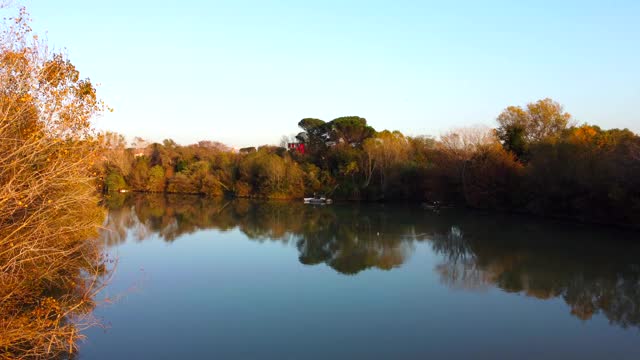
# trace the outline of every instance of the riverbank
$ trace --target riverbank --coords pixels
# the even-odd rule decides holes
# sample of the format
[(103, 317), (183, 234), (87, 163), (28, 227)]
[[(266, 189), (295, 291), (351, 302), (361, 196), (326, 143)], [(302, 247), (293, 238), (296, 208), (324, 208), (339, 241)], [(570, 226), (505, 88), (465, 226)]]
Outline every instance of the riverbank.
[[(339, 199), (332, 199), (332, 202), (338, 204), (361, 204), (412, 204), (416, 206), (416, 209), (420, 209), (426, 212), (437, 212), (451, 208), (464, 209), (476, 212), (479, 214), (499, 214), (516, 215), (524, 217), (529, 217), (533, 219), (544, 219), (560, 221), (568, 223), (591, 225), (623, 229), (627, 229), (636, 231), (640, 230), (640, 224), (618, 223), (590, 221), (576, 217), (538, 214), (532, 212), (476, 208), (460, 204), (442, 204), (438, 207), (428, 206), (424, 206), (430, 204), (423, 201), (418, 201), (405, 199), (385, 200), (361, 200)], [(279, 197), (237, 197), (231, 194), (224, 196), (211, 196), (203, 194), (183, 193), (176, 193), (136, 191), (122, 193), (118, 192), (114, 192), (103, 194), (103, 203), (110, 207), (117, 207), (124, 203), (128, 198), (139, 196), (157, 196), (167, 198), (184, 196), (205, 199), (209, 199), (213, 201), (229, 201), (237, 199), (246, 200), (286, 202), (296, 204), (298, 203), (303, 204), (303, 198)]]

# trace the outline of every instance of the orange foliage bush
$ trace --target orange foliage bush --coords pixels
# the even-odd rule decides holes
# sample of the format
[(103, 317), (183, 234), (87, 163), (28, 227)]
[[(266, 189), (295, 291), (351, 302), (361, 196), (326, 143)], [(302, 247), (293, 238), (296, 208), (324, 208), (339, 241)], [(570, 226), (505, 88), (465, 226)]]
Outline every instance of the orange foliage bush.
[(0, 169), (0, 358), (51, 357), (74, 351), (82, 324), (78, 319), (90, 313), (99, 278), (105, 273), (105, 263), (97, 244), (86, 239), (94, 238), (105, 215), (98, 205), (95, 188), (95, 174), (91, 169), (97, 158), (98, 148), (89, 119), (103, 108), (90, 81), (80, 78), (77, 69), (61, 54), (53, 54), (30, 32), (28, 14), (22, 9), (18, 16), (7, 20), (0, 35)]

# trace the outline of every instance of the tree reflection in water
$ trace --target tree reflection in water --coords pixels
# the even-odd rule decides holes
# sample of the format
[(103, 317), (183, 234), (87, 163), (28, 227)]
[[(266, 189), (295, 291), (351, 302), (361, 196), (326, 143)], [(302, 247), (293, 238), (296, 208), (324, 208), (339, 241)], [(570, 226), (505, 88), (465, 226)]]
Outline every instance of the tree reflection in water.
[(387, 270), (399, 267), (409, 258), (418, 242), (428, 245), (440, 259), (434, 268), (444, 285), (454, 288), (474, 291), (496, 287), (504, 291), (522, 294), (540, 299), (561, 298), (570, 306), (572, 314), (586, 321), (600, 311), (613, 323), (623, 327), (640, 326), (640, 245), (637, 234), (613, 229), (553, 222), (503, 215), (490, 215), (452, 210), (435, 214), (407, 206), (358, 205), (315, 207), (289, 202), (263, 202), (178, 196), (135, 195), (128, 198), (117, 196), (109, 199), (108, 204), (111, 209), (105, 225), (104, 240), (111, 246), (124, 242), (128, 235), (140, 242), (153, 234), (171, 243), (183, 235), (206, 229), (228, 230), (239, 229), (250, 239), (257, 241), (278, 241), (297, 246), (300, 263), (307, 265), (325, 264), (342, 274), (353, 275), (370, 268)]

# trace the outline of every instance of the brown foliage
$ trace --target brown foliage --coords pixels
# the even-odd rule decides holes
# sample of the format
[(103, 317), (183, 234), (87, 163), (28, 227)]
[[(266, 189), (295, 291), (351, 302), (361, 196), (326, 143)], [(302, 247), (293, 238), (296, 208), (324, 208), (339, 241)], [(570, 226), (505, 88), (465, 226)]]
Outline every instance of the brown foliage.
[(512, 198), (520, 189), (518, 188), (521, 181), (523, 170), (523, 165), (516, 160), (514, 155), (503, 149), (500, 145), (496, 143), (478, 150), (468, 162), (464, 173), (463, 184), (463, 191), (467, 204), (475, 208), (494, 209), (510, 209), (513, 205)]
[(89, 120), (102, 107), (89, 80), (80, 79), (78, 71), (62, 54), (50, 54), (31, 32), (26, 12), (22, 9), (18, 17), (9, 19), (0, 36), (0, 199), (0, 350), (0, 358), (47, 357), (66, 352), (73, 352), (82, 326), (77, 317), (88, 313), (92, 307), (98, 279), (105, 271), (99, 247), (86, 239), (94, 237), (104, 214), (97, 204), (94, 175), (89, 168), (96, 161), (98, 148), (93, 136)]

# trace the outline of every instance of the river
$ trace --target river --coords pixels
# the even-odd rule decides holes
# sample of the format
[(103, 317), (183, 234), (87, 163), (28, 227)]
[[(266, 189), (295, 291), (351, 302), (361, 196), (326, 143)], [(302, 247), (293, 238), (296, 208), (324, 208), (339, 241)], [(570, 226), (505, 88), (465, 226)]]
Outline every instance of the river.
[(209, 359), (398, 358), (489, 359), (640, 358), (640, 236), (636, 233), (610, 228), (500, 214), (491, 214), (459, 209), (426, 210), (417, 205), (393, 204), (335, 204), (328, 206), (305, 205), (295, 202), (264, 202), (177, 196), (138, 195), (111, 200), (101, 239), (118, 262), (113, 278), (100, 296), (111, 300), (94, 311), (106, 328), (91, 328), (80, 348), (80, 359)]

